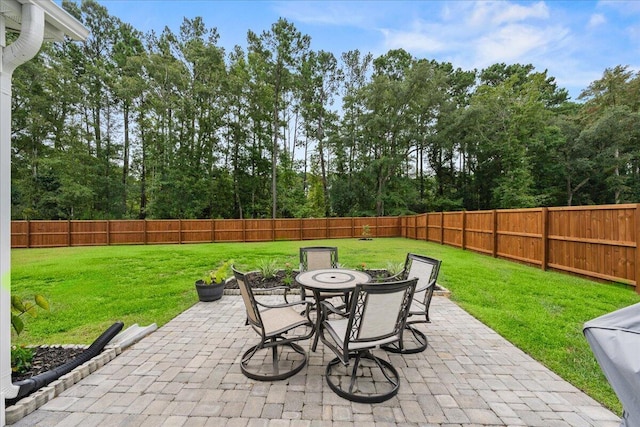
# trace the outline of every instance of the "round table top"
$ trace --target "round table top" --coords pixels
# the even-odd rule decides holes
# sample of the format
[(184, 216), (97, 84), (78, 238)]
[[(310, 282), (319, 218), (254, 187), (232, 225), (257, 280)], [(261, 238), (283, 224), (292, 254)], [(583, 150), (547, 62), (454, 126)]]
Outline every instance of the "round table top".
[(336, 292), (353, 290), (356, 284), (370, 282), (371, 278), (369, 275), (361, 271), (337, 268), (311, 270), (297, 274), (296, 281), (303, 287), (311, 290), (328, 291), (332, 291)]

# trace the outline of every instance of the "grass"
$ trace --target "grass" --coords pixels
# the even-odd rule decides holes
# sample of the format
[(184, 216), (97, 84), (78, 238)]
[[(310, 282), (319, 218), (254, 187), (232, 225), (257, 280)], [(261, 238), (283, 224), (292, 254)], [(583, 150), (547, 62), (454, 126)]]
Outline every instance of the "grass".
[(597, 283), (560, 273), (544, 272), (539, 269), (433, 243), (394, 238), (365, 241), (355, 239), (282, 242), (139, 246), (79, 247), (47, 249), (12, 250), (12, 293), (29, 298), (36, 292), (44, 294), (51, 304), (51, 312), (41, 312), (38, 317), (25, 319), (25, 331), (13, 342), (27, 344), (88, 344), (117, 320), (123, 321), (126, 327), (134, 323), (147, 325), (154, 322), (161, 326), (196, 302), (197, 298), (193, 283), (209, 270), (230, 258), (242, 270), (255, 270), (269, 259), (283, 268), (285, 264), (298, 265), (298, 250), (300, 246), (323, 245), (338, 246), (340, 264), (354, 268), (364, 263), (370, 268), (384, 268), (390, 263), (403, 262), (407, 252), (421, 253), (444, 260), (438, 282), (452, 291), (452, 300), (524, 351), (609, 408), (620, 414), (621, 405), (603, 375), (582, 333), (582, 325), (588, 320), (640, 301), (640, 296), (629, 286)]

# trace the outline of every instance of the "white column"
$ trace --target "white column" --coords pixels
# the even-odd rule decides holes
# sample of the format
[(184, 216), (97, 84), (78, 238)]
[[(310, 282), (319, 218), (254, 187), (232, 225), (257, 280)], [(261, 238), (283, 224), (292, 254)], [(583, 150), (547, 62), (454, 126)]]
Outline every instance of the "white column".
[(4, 17), (0, 16), (0, 426), (5, 426), (5, 398), (15, 397), (18, 391), (11, 381), (10, 349), (11, 345), (11, 318), (10, 314), (11, 306), (10, 302), (11, 296), (11, 91), (11, 77), (15, 68), (32, 58), (37, 54), (42, 44), (44, 35), (45, 17), (43, 9), (35, 4), (23, 4), (21, 13), (22, 19), (22, 26), (19, 38), (10, 45), (6, 46), (4, 22)]

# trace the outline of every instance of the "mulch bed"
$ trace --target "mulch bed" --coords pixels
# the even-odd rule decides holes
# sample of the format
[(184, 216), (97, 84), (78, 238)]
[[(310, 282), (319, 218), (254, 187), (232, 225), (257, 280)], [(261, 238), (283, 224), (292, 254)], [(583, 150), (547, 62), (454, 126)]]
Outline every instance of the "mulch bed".
[(51, 346), (41, 346), (34, 349), (35, 351), (30, 368), (26, 371), (22, 373), (12, 373), (12, 382), (20, 381), (48, 371), (57, 367), (71, 360), (83, 352), (86, 349), (80, 347), (74, 348)]

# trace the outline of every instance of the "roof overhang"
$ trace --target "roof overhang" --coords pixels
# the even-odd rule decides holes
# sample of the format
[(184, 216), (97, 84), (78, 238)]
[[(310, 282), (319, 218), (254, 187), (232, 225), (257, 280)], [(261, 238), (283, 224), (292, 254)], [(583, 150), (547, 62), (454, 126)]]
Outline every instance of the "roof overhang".
[(75, 40), (85, 40), (90, 32), (73, 17), (51, 0), (0, 0), (0, 14), (5, 17), (5, 25), (6, 29), (11, 31), (20, 32), (22, 17), (21, 6), (24, 4), (35, 4), (42, 8), (45, 14), (45, 31), (44, 36), (46, 41), (62, 41), (65, 35)]

